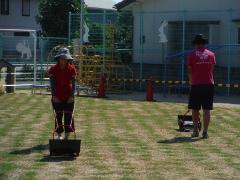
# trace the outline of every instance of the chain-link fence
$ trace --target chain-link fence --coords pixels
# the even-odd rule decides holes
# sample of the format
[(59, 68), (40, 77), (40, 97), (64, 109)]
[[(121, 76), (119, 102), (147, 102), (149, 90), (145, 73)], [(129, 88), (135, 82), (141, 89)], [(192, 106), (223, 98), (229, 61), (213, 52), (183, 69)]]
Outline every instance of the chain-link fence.
[(0, 79), (3, 84), (7, 87), (11, 87), (24, 88), (31, 86), (33, 84), (44, 84), (48, 83), (46, 70), (54, 63), (53, 55), (50, 53), (53, 48), (57, 46), (67, 46), (67, 38), (45, 37), (36, 37), (30, 32), (23, 30), (12, 31), (8, 30), (7, 31), (1, 30), (0, 35)]
[[(139, 79), (139, 80), (133, 87), (140, 89), (145, 88), (144, 82), (140, 80), (152, 78), (160, 81), (171, 82), (157, 86), (161, 89), (169, 92), (173, 89), (175, 91), (183, 92), (190, 87), (184, 83), (188, 81), (187, 74), (187, 66), (186, 64), (188, 53), (193, 50), (192, 41), (195, 35), (200, 33), (205, 35), (209, 41), (209, 49), (216, 53), (217, 63), (215, 70), (215, 79), (217, 84), (225, 86), (225, 88), (218, 88), (217, 91), (221, 94), (240, 93), (239, 89), (235, 89), (236, 85), (240, 83), (240, 53), (239, 49), (240, 37), (240, 10), (230, 10), (224, 11), (180, 11), (158, 12), (112, 12), (96, 13), (70, 14), (69, 19), (69, 42), (78, 41), (83, 44), (89, 44), (95, 48), (98, 53), (103, 56), (110, 52), (114, 52), (118, 58), (129, 66), (133, 72), (133, 79)], [(82, 38), (79, 36), (82, 32)]]
[[(37, 64), (36, 71), (38, 84), (43, 84), (47, 83), (46, 76), (46, 71), (49, 66), (54, 63), (54, 47), (61, 46), (69, 46), (72, 53), (78, 57), (82, 53), (85, 57), (83, 64), (91, 66), (96, 64), (102, 68), (96, 68), (100, 75), (106, 75), (109, 80), (113, 79), (117, 82), (124, 82), (124, 85), (118, 86), (118, 88), (144, 89), (146, 85), (145, 79), (151, 78), (159, 83), (155, 84), (156, 90), (166, 92), (183, 92), (187, 91), (189, 87), (187, 83), (187, 64), (186, 64), (188, 53), (193, 50), (192, 41), (195, 34), (202, 33), (209, 39), (209, 49), (215, 53), (217, 58), (217, 64), (215, 68), (215, 80), (218, 85), (223, 87), (217, 87), (217, 93), (222, 94), (240, 94), (240, 88), (236, 85), (240, 85), (240, 10), (212, 11), (180, 11), (158, 12), (123, 12), (107, 11), (91, 13), (86, 11), (82, 14), (77, 14), (69, 13), (69, 32), (68, 37), (64, 38), (50, 37), (37, 37), (36, 60)], [(0, 33), (0, 59), (7, 61), (15, 66), (15, 72), (12, 73), (16, 78), (17, 84), (31, 84), (34, 77), (34, 67), (33, 63), (34, 47), (34, 39), (30, 34), (12, 33)], [(1, 80), (6, 79), (7, 69), (1, 69)], [(93, 72), (93, 67), (84, 69), (89, 69), (89, 74)], [(90, 60), (99, 61), (91, 64)]]

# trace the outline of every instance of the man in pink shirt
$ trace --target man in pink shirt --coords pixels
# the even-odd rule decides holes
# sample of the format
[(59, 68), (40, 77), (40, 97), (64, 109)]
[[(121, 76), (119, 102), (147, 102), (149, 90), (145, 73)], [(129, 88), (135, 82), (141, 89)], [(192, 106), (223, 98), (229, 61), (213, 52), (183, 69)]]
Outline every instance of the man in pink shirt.
[(198, 123), (199, 113), (200, 109), (203, 109), (203, 118), (204, 126), (202, 136), (204, 139), (208, 139), (208, 128), (210, 121), (210, 111), (213, 110), (214, 87), (214, 83), (213, 72), (214, 66), (216, 63), (215, 54), (204, 47), (208, 42), (201, 33), (195, 37), (193, 41), (193, 45), (197, 48), (189, 55), (188, 60), (188, 69), (189, 79), (191, 86), (189, 101), (189, 109), (192, 109), (192, 116), (194, 124), (194, 129), (192, 137), (199, 137)]

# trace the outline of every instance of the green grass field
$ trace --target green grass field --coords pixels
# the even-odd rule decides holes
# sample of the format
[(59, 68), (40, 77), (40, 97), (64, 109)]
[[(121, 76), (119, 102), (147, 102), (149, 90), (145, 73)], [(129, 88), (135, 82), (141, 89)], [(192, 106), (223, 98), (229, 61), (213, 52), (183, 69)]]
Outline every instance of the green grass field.
[(51, 136), (51, 132), (53, 127), (53, 117), (50, 104), (50, 96), (18, 94), (0, 96), (0, 179), (18, 179), (22, 180), (39, 179), (59, 179), (63, 180), (68, 179), (161, 179), (240, 179), (240, 108), (217, 107), (213, 112), (213, 119), (210, 130), (210, 139), (206, 140), (192, 140), (189, 133), (181, 133), (176, 131), (177, 127), (176, 116), (183, 113), (186, 107), (184, 104), (158, 102), (154, 103), (131, 101), (106, 100), (90, 98), (76, 98), (76, 111), (75, 115), (77, 134), (82, 140), (82, 146), (80, 156), (76, 159), (66, 157), (52, 158), (48, 157), (48, 140)]

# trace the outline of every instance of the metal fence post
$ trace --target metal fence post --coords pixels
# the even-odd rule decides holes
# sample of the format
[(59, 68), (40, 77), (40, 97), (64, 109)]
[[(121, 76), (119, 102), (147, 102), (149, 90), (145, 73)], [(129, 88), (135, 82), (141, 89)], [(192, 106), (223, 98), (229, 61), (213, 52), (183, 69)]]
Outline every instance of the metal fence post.
[(68, 19), (68, 46), (70, 46), (71, 42), (71, 17), (72, 19), (71, 15), (72, 16), (71, 12), (69, 12)]
[(104, 10), (103, 13), (103, 66), (105, 69), (105, 65), (106, 51), (106, 10)]
[[(187, 11), (185, 9), (183, 12), (183, 20), (182, 24), (183, 28), (182, 31), (183, 29), (182, 45), (182, 54), (181, 69), (181, 81), (183, 82), (185, 80), (185, 45), (186, 33), (185, 35), (186, 31), (185, 32), (186, 28), (186, 15)], [(182, 82), (181, 88), (182, 93), (183, 91), (183, 83)]]
[[(144, 44), (143, 39), (143, 13), (141, 10), (140, 15), (140, 37), (141, 51), (140, 70), (140, 79), (144, 78), (143, 77), (143, 61), (144, 49), (143, 42)], [(142, 84), (140, 81), (140, 89), (142, 89)]]
[(42, 36), (39, 37), (40, 49), (40, 63), (41, 69), (40, 67), (41, 71), (41, 80), (40, 81), (42, 86), (43, 82), (43, 70), (44, 72), (43, 65), (43, 52), (44, 48), (43, 47), (43, 43)]
[[(231, 48), (232, 47), (228, 46), (228, 73), (227, 84), (230, 85), (231, 83), (231, 65), (232, 59), (231, 52)], [(232, 17), (233, 9), (229, 9), (228, 11), (229, 15), (229, 27), (228, 40), (229, 46), (232, 42), (231, 43), (232, 39)], [(228, 88), (227, 93), (228, 96), (230, 96), (230, 89), (231, 91), (230, 87), (226, 87)]]

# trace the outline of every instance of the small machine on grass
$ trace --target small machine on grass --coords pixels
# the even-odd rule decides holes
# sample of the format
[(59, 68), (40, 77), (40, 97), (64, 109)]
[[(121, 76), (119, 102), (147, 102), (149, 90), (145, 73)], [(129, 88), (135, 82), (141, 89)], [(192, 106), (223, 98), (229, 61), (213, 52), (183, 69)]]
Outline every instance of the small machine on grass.
[[(188, 115), (190, 111), (189, 109), (184, 115), (178, 115), (177, 122), (178, 120), (179, 131), (184, 132), (188, 132), (192, 130), (193, 130), (194, 126), (192, 116), (190, 115)], [(200, 113), (199, 116), (198, 125), (199, 131), (201, 131), (202, 125), (200, 118)]]
[[(66, 155), (75, 156), (79, 156), (81, 144), (81, 140), (79, 139), (77, 139), (75, 130), (74, 125), (74, 111), (72, 112), (64, 112), (67, 113), (71, 113), (72, 117), (71, 118), (71, 122), (69, 126), (68, 126), (72, 131), (74, 134), (74, 139), (56, 139), (55, 136), (55, 132), (60, 126), (57, 121), (57, 113), (59, 113), (60, 112), (55, 112), (53, 109), (55, 121), (55, 130), (54, 128), (52, 139), (49, 139), (49, 146), (50, 156), (59, 156)], [(60, 125), (64, 128), (67, 127), (64, 125)]]

